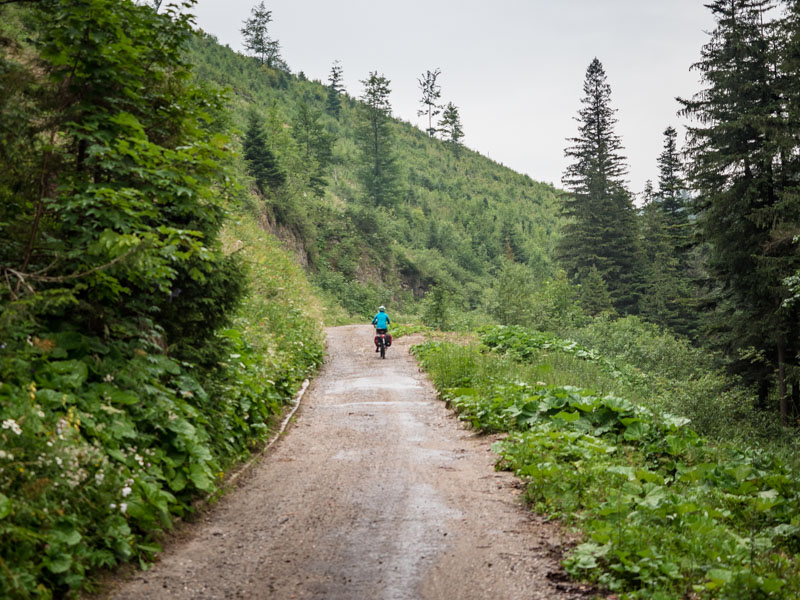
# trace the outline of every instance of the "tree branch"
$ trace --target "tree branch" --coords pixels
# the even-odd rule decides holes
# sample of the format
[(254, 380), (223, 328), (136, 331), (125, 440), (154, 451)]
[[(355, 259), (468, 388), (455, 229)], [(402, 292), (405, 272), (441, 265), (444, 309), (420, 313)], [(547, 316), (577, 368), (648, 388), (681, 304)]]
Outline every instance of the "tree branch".
[[(141, 249), (142, 245), (130, 249), (125, 253), (106, 263), (81, 272), (67, 275), (54, 277), (41, 275), (34, 273), (26, 273), (7, 267), (3, 271), (10, 290), (11, 288), (11, 283), (8, 275), (12, 275), (18, 279), (17, 290), (21, 284), (26, 287), (30, 294), (35, 294), (36, 291), (29, 282), (29, 280), (48, 283), (64, 283), (73, 280), (78, 279), (109, 268), (127, 258), (136, 251)], [(12, 295), (17, 295), (12, 292)]]

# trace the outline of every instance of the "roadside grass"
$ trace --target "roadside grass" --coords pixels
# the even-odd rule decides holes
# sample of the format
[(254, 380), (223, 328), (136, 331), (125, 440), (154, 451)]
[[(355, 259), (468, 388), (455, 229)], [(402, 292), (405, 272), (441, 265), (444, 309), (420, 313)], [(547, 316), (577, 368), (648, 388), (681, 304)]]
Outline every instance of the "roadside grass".
[[(576, 578), (592, 581), (623, 598), (664, 600), (690, 597), (716, 599), (773, 598), (790, 599), (800, 597), (800, 476), (795, 462), (784, 461), (783, 454), (740, 442), (723, 442), (698, 435), (684, 416), (672, 416), (664, 407), (674, 398), (658, 399), (654, 395), (662, 384), (658, 369), (674, 369), (651, 362), (649, 373), (568, 340), (519, 328), (484, 328), (481, 344), (462, 345), (432, 340), (413, 348), (422, 366), (428, 371), (441, 397), (480, 432), (509, 432), (508, 437), (494, 446), (500, 457), (497, 467), (512, 470), (527, 482), (526, 498), (535, 511), (561, 519), (584, 532), (585, 539), (565, 561), (565, 568)], [(701, 369), (695, 369), (690, 378), (704, 379)], [(624, 392), (640, 390), (639, 399)]]

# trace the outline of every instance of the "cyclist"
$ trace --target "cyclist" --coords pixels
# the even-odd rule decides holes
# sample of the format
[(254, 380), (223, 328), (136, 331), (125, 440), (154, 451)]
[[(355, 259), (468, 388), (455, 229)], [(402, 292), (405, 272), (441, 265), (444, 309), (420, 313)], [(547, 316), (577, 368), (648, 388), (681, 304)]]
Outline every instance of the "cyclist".
[[(376, 352), (379, 351), (377, 340), (377, 335), (388, 333), (388, 327), (390, 323), (390, 319), (386, 311), (385, 306), (381, 305), (378, 310), (378, 312), (372, 320), (372, 324), (375, 326), (376, 340)], [(389, 336), (387, 346), (391, 345), (391, 337)]]

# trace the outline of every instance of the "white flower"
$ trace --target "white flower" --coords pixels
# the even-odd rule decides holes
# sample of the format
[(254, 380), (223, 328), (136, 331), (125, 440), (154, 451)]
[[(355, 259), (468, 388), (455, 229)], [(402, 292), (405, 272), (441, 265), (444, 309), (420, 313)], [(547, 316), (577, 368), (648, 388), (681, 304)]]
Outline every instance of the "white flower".
[(126, 513), (127, 507), (127, 503), (124, 503), (124, 502), (119, 505), (120, 510), (123, 514)]
[(19, 426), (14, 419), (7, 419), (3, 421), (2, 426), (3, 429), (9, 429), (19, 436), (22, 432), (22, 430)]
[(98, 471), (95, 475), (96, 484), (101, 485), (104, 479), (104, 474), (102, 471)]
[(9, 460), (13, 460), (13, 454), (10, 453), (3, 450), (0, 450), (0, 459), (4, 459), (6, 458)]
[(39, 410), (38, 413), (37, 413), (40, 418), (44, 418), (45, 414), (42, 410)]
[(131, 487), (127, 486), (126, 486), (122, 488), (121, 493), (122, 497), (127, 497), (132, 491)]
[(109, 508), (113, 510), (117, 508), (117, 505), (114, 503), (110, 503), (109, 506)]
[(104, 381), (110, 383), (114, 381), (114, 376), (110, 373), (104, 376)]

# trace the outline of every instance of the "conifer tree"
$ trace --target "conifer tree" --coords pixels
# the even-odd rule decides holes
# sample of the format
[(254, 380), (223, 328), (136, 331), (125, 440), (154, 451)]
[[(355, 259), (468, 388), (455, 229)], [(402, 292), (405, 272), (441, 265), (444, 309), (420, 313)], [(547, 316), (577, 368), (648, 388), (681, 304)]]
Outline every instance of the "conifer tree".
[(622, 312), (635, 312), (642, 285), (642, 272), (641, 253), (632, 201), (623, 180), (627, 170), (620, 140), (614, 131), (616, 120), (610, 101), (611, 90), (601, 63), (596, 57), (588, 67), (583, 89), (584, 95), (578, 117), (579, 127), (578, 137), (570, 139), (571, 145), (564, 152), (571, 160), (562, 181), (572, 194), (565, 197), (563, 212), (569, 219), (558, 247), (558, 256), (569, 276), (578, 279), (595, 267), (607, 285), (615, 307)]
[(611, 297), (606, 284), (597, 268), (594, 266), (586, 272), (581, 279), (581, 285), (578, 297), (578, 302), (582, 310), (588, 315), (595, 316), (602, 314), (614, 314), (614, 310)]
[(279, 167), (276, 157), (270, 149), (267, 140), (267, 133), (261, 117), (254, 109), (248, 113), (248, 123), (243, 142), (243, 154), (250, 174), (254, 179), (257, 187), (263, 195), (276, 190), (286, 182), (286, 173)]
[(335, 118), (338, 119), (341, 111), (341, 94), (343, 90), (342, 79), (343, 81), (343, 70), (339, 61), (335, 60), (332, 66), (328, 81), (329, 82), (327, 96), (326, 111)]
[(394, 156), (391, 116), (391, 105), (389, 101), (390, 81), (376, 72), (370, 72), (369, 77), (361, 82), (364, 86), (364, 91), (361, 97), (361, 120), (358, 139), (362, 156), (362, 165), (360, 171), (360, 178), (368, 197), (374, 205), (382, 206), (391, 205), (397, 192), (397, 168)]
[(640, 303), (640, 309), (643, 316), (649, 320), (683, 334), (692, 336), (695, 332), (697, 322), (689, 271), (688, 253), (691, 245), (686, 191), (682, 176), (683, 167), (677, 148), (677, 131), (672, 127), (667, 127), (664, 133), (664, 149), (658, 158), (659, 178), (659, 188), (656, 193), (652, 188), (652, 182), (648, 181), (645, 190), (645, 202), (640, 218), (643, 250), (648, 263), (645, 269), (647, 290)]
[(325, 182), (324, 175), (332, 159), (332, 151), (333, 137), (327, 133), (320, 120), (323, 113), (312, 109), (302, 100), (298, 105), (297, 113), (293, 123), (292, 134), (299, 146), (304, 168), (308, 176), (309, 185), (317, 196), (324, 195)]
[(437, 79), (441, 72), (438, 68), (433, 71), (428, 70), (418, 81), (422, 96), (420, 102), (424, 109), (418, 110), (417, 115), (422, 116), (427, 115), (428, 119), (428, 127), (426, 131), (432, 138), (436, 133), (436, 129), (433, 125), (433, 118), (441, 113), (441, 107), (438, 103), (441, 95), (441, 88), (437, 83)]
[(288, 67), (280, 55), (280, 42), (269, 37), (268, 26), (272, 19), (272, 11), (266, 10), (263, 0), (251, 10), (251, 18), (244, 20), (244, 27), (240, 30), (244, 38), (244, 46), (257, 57), (260, 63), (270, 68), (288, 70)]
[[(738, 370), (758, 384), (762, 402), (766, 402), (771, 380), (777, 381), (782, 421), (789, 423), (787, 363), (796, 362), (791, 353), (791, 332), (797, 330), (798, 312), (781, 307), (788, 291), (781, 283), (796, 263), (788, 232), (797, 227), (798, 202), (792, 202), (788, 182), (795, 180), (796, 141), (780, 135), (792, 110), (791, 93), (782, 88), (786, 77), (775, 76), (788, 65), (779, 63), (773, 49), (779, 46), (767, 14), (774, 3), (767, 0), (716, 0), (709, 5), (717, 24), (696, 68), (701, 72), (704, 89), (691, 100), (682, 100), (685, 112), (700, 124), (689, 129), (689, 148), (693, 161), (689, 172), (698, 196), (696, 208), (702, 239), (710, 245), (709, 267), (719, 285), (716, 315), (720, 340)], [(738, 357), (756, 352), (764, 358), (755, 362)]]
[(453, 148), (457, 154), (462, 146), (461, 141), (464, 135), (458, 108), (452, 102), (448, 102), (442, 114), (442, 117), (439, 123), (439, 130), (442, 134), (443, 140)]

